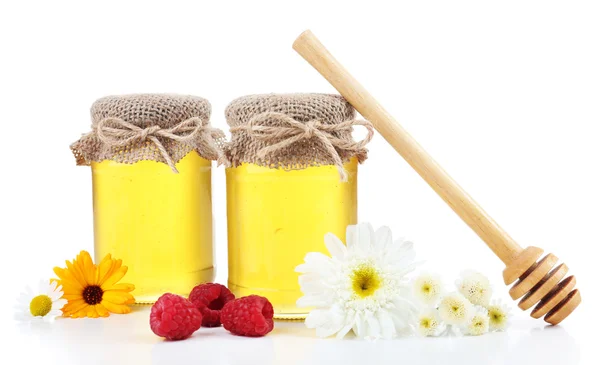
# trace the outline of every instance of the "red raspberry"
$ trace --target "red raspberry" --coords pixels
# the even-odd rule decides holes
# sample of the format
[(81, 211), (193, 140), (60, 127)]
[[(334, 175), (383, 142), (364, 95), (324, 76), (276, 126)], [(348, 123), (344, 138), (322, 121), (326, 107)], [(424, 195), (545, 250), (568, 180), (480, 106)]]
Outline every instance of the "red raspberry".
[(273, 307), (267, 298), (255, 295), (251, 295), (243, 298), (236, 299), (227, 303), (221, 311), (221, 321), (225, 329), (236, 335), (255, 337), (263, 336), (272, 331), (274, 325), (273, 320)]
[(162, 295), (152, 307), (150, 315), (150, 326), (152, 330), (157, 336), (164, 337), (168, 340), (182, 340), (190, 336), (201, 327), (202, 319), (202, 315), (190, 301), (180, 296), (168, 293)]
[(202, 326), (207, 327), (217, 327), (221, 325), (220, 316), (220, 311), (226, 303), (235, 299), (235, 297), (228, 288), (220, 284), (212, 283), (206, 283), (194, 287), (189, 296), (189, 300), (199, 309), (203, 316)]

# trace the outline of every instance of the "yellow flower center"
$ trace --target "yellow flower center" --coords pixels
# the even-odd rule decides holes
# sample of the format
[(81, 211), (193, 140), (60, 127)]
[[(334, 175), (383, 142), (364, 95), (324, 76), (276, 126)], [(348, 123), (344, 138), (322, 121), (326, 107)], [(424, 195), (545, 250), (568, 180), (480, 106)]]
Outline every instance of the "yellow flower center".
[(373, 295), (375, 291), (381, 287), (382, 280), (377, 271), (372, 266), (365, 264), (359, 266), (353, 271), (352, 276), (352, 285), (354, 293), (360, 297), (363, 298)]
[(420, 324), (421, 324), (422, 329), (423, 328), (430, 328), (431, 326), (431, 321), (428, 319), (422, 319)]
[(431, 290), (431, 286), (428, 284), (424, 284), (422, 288), (423, 292), (429, 294)]
[(490, 310), (489, 314), (490, 319), (495, 323), (502, 323), (504, 319), (504, 315), (498, 311), (494, 310)]
[(50, 297), (46, 295), (38, 295), (31, 300), (30, 305), (30, 313), (34, 316), (45, 316), (51, 311), (52, 307), (52, 301)]
[(103, 295), (103, 291), (100, 286), (94, 285), (90, 285), (92, 286), (87, 286), (83, 291), (82, 295), (85, 302), (90, 305), (94, 305), (98, 304), (102, 301)]

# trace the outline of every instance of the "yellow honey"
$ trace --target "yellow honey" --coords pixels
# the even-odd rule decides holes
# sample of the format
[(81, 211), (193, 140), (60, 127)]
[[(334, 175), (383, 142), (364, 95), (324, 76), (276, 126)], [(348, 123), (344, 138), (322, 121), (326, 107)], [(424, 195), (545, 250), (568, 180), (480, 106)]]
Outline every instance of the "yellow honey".
[(192, 151), (176, 164), (179, 174), (174, 173), (168, 165), (154, 161), (139, 161), (133, 164), (125, 164), (112, 161), (92, 162), (95, 250), (95, 260), (99, 260), (109, 253), (129, 267), (126, 280), (137, 287), (133, 293), (137, 303), (154, 303), (165, 291), (187, 296), (192, 287), (202, 282), (209, 282), (214, 279), (211, 189), (211, 162)]
[(248, 163), (226, 170), (227, 192), (229, 274), (228, 285), (236, 296), (255, 294), (267, 297), (273, 305), (276, 319), (300, 319), (306, 316), (308, 308), (297, 308), (295, 302), (302, 295), (294, 268), (302, 262), (307, 252), (327, 252), (324, 243), (324, 235), (329, 231), (341, 238), (345, 237), (346, 226), (357, 223), (357, 160), (353, 157), (345, 166), (349, 176), (348, 182), (341, 182), (338, 170), (334, 165), (315, 166), (297, 170), (288, 170), (280, 168), (270, 168)]

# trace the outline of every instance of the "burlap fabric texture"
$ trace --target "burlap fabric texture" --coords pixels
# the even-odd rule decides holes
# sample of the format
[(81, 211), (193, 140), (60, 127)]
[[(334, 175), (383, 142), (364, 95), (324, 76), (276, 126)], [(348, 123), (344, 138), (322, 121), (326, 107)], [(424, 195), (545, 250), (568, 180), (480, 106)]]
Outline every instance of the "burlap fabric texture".
[[(245, 162), (274, 168), (299, 169), (319, 165), (335, 165), (339, 171), (341, 180), (346, 181), (348, 176), (342, 165), (355, 156), (361, 164), (367, 157), (367, 150), (365, 146), (373, 136), (373, 127), (369, 122), (356, 119), (356, 113), (352, 106), (340, 95), (321, 94), (266, 94), (244, 96), (231, 102), (224, 112), (232, 134), (231, 141), (224, 146), (224, 163), (235, 167)], [(364, 126), (368, 132), (366, 138), (358, 142), (353, 140), (352, 131), (354, 126)]]
[(201, 157), (211, 160), (216, 160), (220, 158), (225, 137), (222, 131), (212, 127), (209, 121), (211, 113), (210, 103), (205, 99), (193, 96), (168, 94), (131, 94), (133, 95), (110, 96), (99, 99), (91, 106), (92, 130), (70, 146), (78, 165), (88, 165), (92, 162), (111, 160), (121, 163), (131, 164), (143, 160), (157, 161), (169, 165), (173, 171), (177, 172), (175, 164), (193, 150), (197, 151)]

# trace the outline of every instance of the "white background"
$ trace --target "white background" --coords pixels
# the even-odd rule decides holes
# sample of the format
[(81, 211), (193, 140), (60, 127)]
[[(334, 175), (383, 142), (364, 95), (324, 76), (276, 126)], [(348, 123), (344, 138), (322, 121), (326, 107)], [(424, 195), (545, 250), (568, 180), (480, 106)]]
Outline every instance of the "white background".
[[(176, 358), (186, 363), (300, 364), (345, 363), (526, 363), (597, 364), (598, 296), (599, 193), (600, 121), (600, 3), (592, 1), (443, 1), (395, 2), (257, 1), (232, 2), (72, 1), (4, 1), (0, 6), (0, 99), (1, 137), (0, 222), (2, 297), (0, 303), (1, 354), (15, 363), (158, 363)], [(515, 324), (507, 333), (459, 339), (404, 339), (375, 342), (318, 340), (302, 325), (280, 324), (272, 335), (256, 340), (227, 336), (222, 329), (199, 332), (192, 339), (177, 343), (162, 343), (147, 327), (147, 311), (95, 320), (59, 320), (51, 326), (17, 326), (12, 320), (14, 299), (26, 284), (53, 276), (52, 268), (75, 256), (80, 249), (93, 250), (90, 168), (76, 166), (68, 146), (90, 127), (89, 107), (96, 98), (115, 93), (170, 92), (199, 95), (212, 101), (214, 125), (226, 129), (223, 111), (229, 100), (246, 94), (276, 92), (334, 92), (331, 86), (290, 48), (295, 36), (308, 27), (480, 204), (523, 246), (536, 245), (561, 257), (576, 275), (585, 302), (559, 328), (546, 328), (543, 322), (532, 320), (512, 303)], [(487, 274), (495, 285), (495, 296), (508, 301), (507, 288), (501, 283), (502, 264), (378, 134), (370, 146), (370, 158), (359, 170), (359, 217), (376, 225), (389, 225), (395, 233), (415, 240), (419, 258), (428, 260), (427, 268), (440, 272), (450, 285), (461, 270), (471, 268)], [(226, 231), (224, 169), (215, 167), (213, 180), (218, 282), (226, 282)]]

